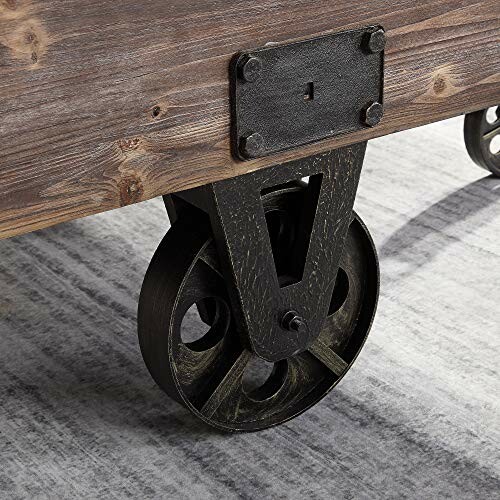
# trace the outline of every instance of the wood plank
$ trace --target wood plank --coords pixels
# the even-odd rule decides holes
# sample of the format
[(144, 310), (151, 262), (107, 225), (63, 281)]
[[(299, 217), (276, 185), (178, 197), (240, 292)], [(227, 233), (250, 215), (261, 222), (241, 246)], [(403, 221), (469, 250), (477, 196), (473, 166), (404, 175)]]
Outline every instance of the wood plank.
[[(144, 3), (133, 0), (0, 0), (0, 238), (7, 237), (250, 171), (268, 165), (420, 125), (500, 103), (500, 23), (497, 0), (400, 0), (394, 1), (258, 0), (153, 0)], [(385, 118), (378, 127), (263, 160), (242, 163), (231, 158), (229, 146), (229, 106), (227, 68), (231, 56), (239, 50), (262, 46), (269, 42), (285, 42), (378, 23), (387, 29)]]

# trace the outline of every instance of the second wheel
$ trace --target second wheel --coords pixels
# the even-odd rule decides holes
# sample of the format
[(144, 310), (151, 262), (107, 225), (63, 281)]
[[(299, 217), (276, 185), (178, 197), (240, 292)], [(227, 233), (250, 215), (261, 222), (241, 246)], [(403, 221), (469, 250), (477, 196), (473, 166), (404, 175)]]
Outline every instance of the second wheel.
[(500, 177), (500, 107), (497, 106), (466, 115), (464, 125), (464, 133), (467, 150), (470, 156), (475, 163), (481, 167), (489, 171), (495, 176)]

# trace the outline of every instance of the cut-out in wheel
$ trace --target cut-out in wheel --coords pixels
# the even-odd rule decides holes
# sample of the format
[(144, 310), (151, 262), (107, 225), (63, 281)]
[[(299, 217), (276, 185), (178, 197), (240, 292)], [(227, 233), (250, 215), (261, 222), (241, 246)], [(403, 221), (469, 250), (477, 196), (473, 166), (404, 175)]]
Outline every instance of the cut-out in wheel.
[(465, 142), (469, 155), (476, 164), (485, 169), (490, 171), (495, 176), (500, 177), (500, 107), (497, 106), (465, 115), (464, 132)]
[[(347, 372), (363, 346), (373, 319), (378, 298), (379, 276), (376, 252), (369, 233), (359, 217), (354, 216), (350, 225), (330, 306), (319, 337), (305, 350), (273, 363), (266, 362), (254, 354), (238, 331), (207, 219), (201, 221), (196, 213), (187, 211), (172, 226), (154, 256), (144, 282), (139, 305), (139, 339), (145, 361), (154, 379), (170, 396), (184, 405), (206, 423), (221, 429), (233, 431), (254, 431), (281, 423), (301, 413), (322, 399)], [(300, 183), (292, 183), (262, 195), (276, 267), (282, 286), (286, 286), (287, 276), (283, 274), (289, 267), (292, 245), (301, 232), (298, 216), (306, 188)], [(192, 319), (194, 303), (198, 308), (200, 320), (206, 324), (205, 335), (193, 341), (181, 331), (187, 312)]]

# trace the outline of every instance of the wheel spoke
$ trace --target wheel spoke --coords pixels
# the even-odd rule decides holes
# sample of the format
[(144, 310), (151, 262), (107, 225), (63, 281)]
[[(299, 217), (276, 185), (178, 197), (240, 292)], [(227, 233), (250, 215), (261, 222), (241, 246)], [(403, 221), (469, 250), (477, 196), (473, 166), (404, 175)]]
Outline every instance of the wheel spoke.
[(249, 351), (244, 350), (236, 359), (212, 392), (201, 408), (201, 412), (205, 417), (210, 418), (217, 410), (226, 399), (230, 398), (234, 393), (239, 392), (241, 385), (241, 379), (244, 371), (252, 355)]
[(497, 134), (500, 134), (500, 120), (498, 120), (492, 124), (486, 129), (486, 133), (483, 136), (483, 140), (486, 141), (492, 140)]
[(309, 352), (325, 365), (326, 367), (336, 375), (340, 377), (344, 373), (348, 367), (348, 364), (329, 347), (325, 344), (319, 340), (318, 340), (309, 348)]
[(220, 268), (220, 264), (219, 259), (215, 245), (215, 244), (211, 243), (206, 247), (202, 253), (199, 258), (206, 264), (216, 273), (221, 277), (223, 276)]

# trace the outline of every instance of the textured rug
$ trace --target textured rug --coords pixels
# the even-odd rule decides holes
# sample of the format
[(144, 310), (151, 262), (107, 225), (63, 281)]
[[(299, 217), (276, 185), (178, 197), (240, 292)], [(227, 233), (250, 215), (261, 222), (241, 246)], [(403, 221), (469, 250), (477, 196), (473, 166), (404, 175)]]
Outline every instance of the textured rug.
[(500, 496), (500, 377), (500, 182), (474, 166), (466, 155), (461, 133), (461, 118), (373, 141), (369, 146), (356, 207), (371, 230), (380, 252), (382, 279), (379, 312), (365, 348), (352, 370), (330, 396), (304, 415), (280, 427), (250, 435), (224, 435), (206, 428), (156, 387), (143, 364), (136, 338), (136, 309), (141, 282), (151, 256), (168, 226), (160, 199), (0, 242), (0, 498), (163, 498), (334, 499), (415, 498), (492, 499)]

